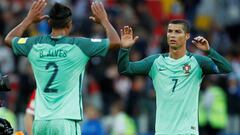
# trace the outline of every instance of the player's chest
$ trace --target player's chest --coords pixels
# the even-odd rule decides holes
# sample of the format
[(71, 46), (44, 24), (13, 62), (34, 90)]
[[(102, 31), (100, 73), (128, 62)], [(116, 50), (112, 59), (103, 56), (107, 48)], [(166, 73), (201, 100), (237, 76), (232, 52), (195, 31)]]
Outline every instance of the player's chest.
[(170, 76), (179, 77), (187, 77), (191, 75), (195, 72), (196, 72), (197, 68), (197, 65), (193, 63), (189, 62), (182, 62), (184, 63), (173, 65), (175, 64), (168, 65), (165, 63), (159, 63), (154, 66), (156, 66), (155, 68), (155, 72), (157, 76), (166, 77), (172, 77)]
[[(165, 63), (159, 63), (155, 65), (155, 73), (153, 78), (153, 83), (156, 90), (157, 91), (163, 96), (164, 95), (165, 96), (164, 98), (175, 95), (179, 95), (188, 93), (189, 89), (187, 87), (193, 85), (201, 79), (201, 75), (199, 71), (199, 66), (194, 63), (190, 61), (186, 61), (179, 64), (173, 65), (175, 64), (168, 65)], [(184, 97), (183, 95), (182, 99)]]

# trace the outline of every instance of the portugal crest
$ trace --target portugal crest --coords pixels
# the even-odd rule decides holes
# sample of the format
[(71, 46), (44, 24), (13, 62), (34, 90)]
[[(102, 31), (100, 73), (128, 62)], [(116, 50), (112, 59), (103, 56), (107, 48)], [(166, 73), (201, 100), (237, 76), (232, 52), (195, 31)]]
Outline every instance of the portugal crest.
[(183, 67), (183, 69), (185, 72), (185, 74), (189, 74), (190, 72), (191, 66), (187, 64), (186, 63)]

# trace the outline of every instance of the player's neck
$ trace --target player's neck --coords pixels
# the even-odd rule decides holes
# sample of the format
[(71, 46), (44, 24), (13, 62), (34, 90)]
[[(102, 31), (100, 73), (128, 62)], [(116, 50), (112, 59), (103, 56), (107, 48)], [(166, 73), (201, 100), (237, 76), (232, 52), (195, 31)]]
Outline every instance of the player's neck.
[(67, 35), (67, 31), (64, 29), (52, 29), (51, 37), (52, 35), (52, 37), (65, 36)]
[(186, 54), (186, 50), (183, 46), (183, 48), (175, 49), (171, 49), (170, 47), (169, 52), (170, 57), (174, 59), (178, 59), (182, 57)]

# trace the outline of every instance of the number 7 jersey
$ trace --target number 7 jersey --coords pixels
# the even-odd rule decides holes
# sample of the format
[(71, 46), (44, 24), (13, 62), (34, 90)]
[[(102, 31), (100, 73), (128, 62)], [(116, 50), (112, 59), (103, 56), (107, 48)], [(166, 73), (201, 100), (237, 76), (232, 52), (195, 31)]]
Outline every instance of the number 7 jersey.
[(181, 134), (191, 134), (198, 135), (198, 97), (200, 86), (202, 79), (202, 70), (199, 65), (195, 57), (186, 55), (178, 60), (175, 60), (167, 56), (162, 55), (156, 59), (149, 73), (149, 75), (153, 82), (154, 88), (156, 91), (156, 102), (157, 106), (156, 121), (156, 134), (170, 134), (174, 135)]
[(215, 51), (211, 49), (208, 57), (188, 53), (179, 59), (172, 59), (167, 52), (167, 54), (153, 55), (146, 58), (140, 61), (133, 62), (129, 62), (129, 50), (121, 49), (119, 53), (118, 64), (119, 69), (120, 73), (127, 75), (145, 75), (149, 76), (152, 80), (153, 84), (156, 94), (156, 111), (155, 134), (158, 135), (198, 135), (198, 98), (200, 86), (202, 79), (205, 74), (213, 74), (226, 73), (231, 71), (231, 67), (227, 61)]
[(56, 37), (54, 38), (49, 35), (44, 36), (40, 36), (25, 38), (14, 38), (12, 42), (13, 49), (15, 54), (24, 56), (28, 57), (32, 67), (36, 81), (37, 85), (36, 97), (35, 104), (35, 120), (69, 119), (78, 120), (82, 120), (83, 116), (82, 105), (82, 85), (85, 68), (87, 63), (91, 57), (98, 56), (104, 56), (107, 52), (109, 44), (108, 39), (98, 39), (78, 38), (74, 38), (62, 36)]

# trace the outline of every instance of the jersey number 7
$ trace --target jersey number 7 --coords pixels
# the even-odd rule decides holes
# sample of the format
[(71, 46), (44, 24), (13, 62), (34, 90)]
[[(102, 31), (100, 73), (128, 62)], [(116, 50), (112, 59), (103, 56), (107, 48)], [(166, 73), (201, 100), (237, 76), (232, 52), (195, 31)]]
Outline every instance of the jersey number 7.
[(174, 93), (178, 80), (179, 79), (172, 79), (173, 82), (174, 80), (174, 85), (172, 89), (172, 93)]

